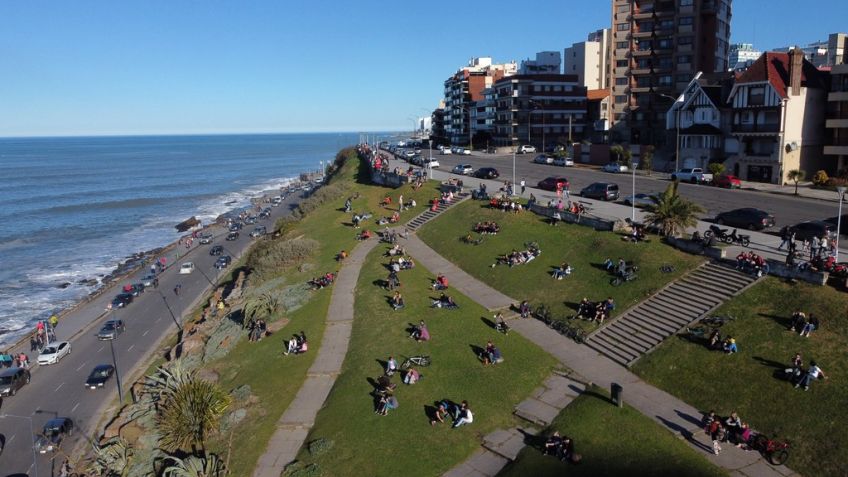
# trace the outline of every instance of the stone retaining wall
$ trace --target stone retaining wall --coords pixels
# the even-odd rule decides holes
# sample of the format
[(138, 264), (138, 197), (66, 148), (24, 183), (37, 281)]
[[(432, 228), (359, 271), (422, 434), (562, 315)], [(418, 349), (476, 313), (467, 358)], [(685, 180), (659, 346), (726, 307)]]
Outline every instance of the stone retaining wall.
[[(576, 224), (591, 227), (596, 230), (601, 231), (615, 231), (617, 221), (608, 220), (590, 216), (586, 214), (579, 216), (570, 212), (562, 210), (560, 215), (563, 222)], [(547, 217), (552, 217), (558, 209), (536, 204), (528, 205), (528, 208), (531, 212)]]

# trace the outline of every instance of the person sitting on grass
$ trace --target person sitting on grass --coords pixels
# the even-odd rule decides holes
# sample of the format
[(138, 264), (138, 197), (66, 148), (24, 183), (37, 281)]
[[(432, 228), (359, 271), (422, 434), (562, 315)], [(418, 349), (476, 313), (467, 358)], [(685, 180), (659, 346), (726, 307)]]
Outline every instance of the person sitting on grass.
[(392, 376), (397, 371), (398, 367), (397, 363), (393, 356), (389, 356), (388, 360), (387, 360), (384, 372), (385, 376)]
[(807, 322), (807, 319), (805, 313), (799, 310), (794, 312), (789, 326), (788, 331), (795, 332), (802, 332)]
[(386, 281), (386, 286), (387, 290), (391, 291), (401, 286), (398, 275), (395, 271), (390, 271)]
[(553, 271), (552, 276), (554, 279), (561, 280), (572, 273), (573, 269), (567, 262), (563, 262), (560, 267)]
[(587, 297), (584, 297), (578, 305), (577, 314), (576, 312), (575, 318), (588, 319), (593, 319), (595, 312), (595, 308), (596, 306), (593, 302), (589, 301)]
[(503, 362), (503, 358), (499, 349), (490, 341), (488, 341), (485, 349), (481, 357), (481, 358), (485, 367), (490, 364), (497, 364)]
[(420, 374), (414, 367), (410, 367), (406, 372), (403, 379), (404, 384), (411, 385), (417, 383), (420, 378)]
[(558, 431), (555, 431), (551, 436), (547, 438), (544, 447), (544, 455), (551, 455), (555, 456), (559, 454), (560, 449), (562, 445), (563, 440)]
[(337, 254), (336, 259), (336, 261), (340, 261), (339, 262), (343, 261), (348, 257), (348, 253), (344, 250), (342, 250)]
[(448, 414), (447, 405), (444, 401), (440, 402), (433, 415), (433, 417), (430, 421), (430, 425), (434, 426), (438, 423), (443, 423), (445, 418)]
[(372, 236), (370, 230), (366, 229), (361, 232), (358, 236), (358, 240), (369, 240)]
[(403, 297), (399, 291), (395, 291), (395, 292), (391, 299), (391, 305), (394, 311), (399, 310), (405, 307), (405, 305)]
[(812, 332), (819, 328), (819, 321), (817, 317), (811, 312), (809, 319), (800, 332), (800, 336), (809, 337)]
[(440, 273), (436, 278), (431, 287), (435, 290), (445, 290), (449, 288), (448, 279), (444, 275)]
[(714, 328), (711, 332), (709, 336), (708, 341), (709, 349), (713, 350), (718, 349), (723, 346), (720, 331), (718, 328)]
[(295, 354), (300, 354), (305, 353), (308, 349), (308, 345), (305, 333), (301, 330), (300, 335), (296, 334), (292, 335), (291, 339), (285, 342), (286, 348), (285, 346), (284, 355)]
[(472, 412), (469, 407), (467, 401), (463, 400), (456, 415), (452, 428), (456, 428), (465, 425), (473, 423), (473, 416)]
[(413, 326), (412, 332), (409, 337), (419, 342), (424, 342), (430, 340), (430, 333), (424, 321), (425, 320), (421, 320), (418, 325)]
[(733, 354), (739, 351), (735, 339), (729, 336), (728, 336), (723, 345), (723, 351), (727, 354)]
[(823, 370), (817, 365), (816, 361), (810, 361), (810, 366), (807, 371), (801, 379), (794, 387), (797, 388), (803, 386), (805, 391), (809, 390), (809, 387), (812, 381), (820, 378), (824, 379), (828, 379)]
[(393, 395), (387, 396), (381, 396), (378, 401), (377, 411), (376, 412), (378, 415), (385, 416), (387, 415), (389, 410), (397, 409), (399, 405), (397, 398)]

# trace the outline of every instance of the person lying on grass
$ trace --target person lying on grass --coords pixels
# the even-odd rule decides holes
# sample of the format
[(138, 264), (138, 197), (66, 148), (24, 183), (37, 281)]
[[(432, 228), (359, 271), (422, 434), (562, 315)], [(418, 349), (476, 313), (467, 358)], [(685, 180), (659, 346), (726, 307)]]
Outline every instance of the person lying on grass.
[(552, 274), (552, 278), (560, 280), (568, 276), (573, 272), (573, 268), (567, 262), (563, 262), (560, 266), (554, 270)]
[(397, 398), (393, 395), (387, 396), (381, 396), (378, 401), (376, 413), (382, 416), (386, 416), (389, 410), (397, 409), (399, 405)]
[(496, 222), (489, 221), (477, 222), (473, 228), (473, 231), (482, 234), (489, 234), (496, 235), (500, 230), (500, 228)]
[(491, 266), (494, 267), (499, 264), (504, 264), (510, 267), (517, 265), (525, 264), (530, 262), (536, 258), (541, 254), (541, 251), (535, 243), (530, 242), (524, 245), (528, 247), (527, 249), (520, 251), (514, 249), (508, 254), (502, 255), (497, 258), (496, 263)]
[(404, 384), (411, 385), (417, 383), (421, 376), (419, 372), (413, 367), (410, 367), (406, 372), (403, 378)]
[(455, 309), (459, 307), (454, 301), (452, 297), (449, 296), (444, 293), (442, 293), (438, 299), (433, 301), (432, 307), (438, 308)]

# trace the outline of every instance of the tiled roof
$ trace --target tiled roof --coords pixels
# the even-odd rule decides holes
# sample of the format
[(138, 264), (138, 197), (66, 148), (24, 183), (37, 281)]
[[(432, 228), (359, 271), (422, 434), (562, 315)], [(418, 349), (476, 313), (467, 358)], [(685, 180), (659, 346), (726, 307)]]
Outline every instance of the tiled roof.
[[(764, 82), (768, 81), (781, 98), (785, 98), (790, 85), (790, 53), (772, 52), (765, 53), (746, 70), (737, 77), (736, 83)], [(801, 83), (802, 87), (817, 88), (825, 89), (827, 81), (826, 74), (820, 71), (810, 62), (804, 59), (802, 63), (802, 70)]]
[(592, 90), (587, 90), (587, 100), (591, 101), (595, 100), (595, 101), (604, 99), (610, 95), (609, 89), (596, 89)]

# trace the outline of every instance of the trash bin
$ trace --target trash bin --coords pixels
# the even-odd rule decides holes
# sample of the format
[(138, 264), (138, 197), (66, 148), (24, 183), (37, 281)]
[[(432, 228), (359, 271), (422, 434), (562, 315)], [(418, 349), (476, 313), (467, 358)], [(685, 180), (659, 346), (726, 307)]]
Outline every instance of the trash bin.
[(613, 404), (620, 408), (623, 407), (623, 388), (620, 384), (612, 383), (611, 386), (611, 397)]

